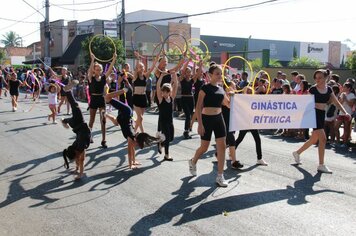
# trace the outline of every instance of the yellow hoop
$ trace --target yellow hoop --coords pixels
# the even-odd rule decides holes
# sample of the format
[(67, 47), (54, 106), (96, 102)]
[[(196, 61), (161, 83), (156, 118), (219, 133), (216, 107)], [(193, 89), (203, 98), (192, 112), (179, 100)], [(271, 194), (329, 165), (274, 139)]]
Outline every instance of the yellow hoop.
[[(237, 58), (242, 60), (247, 63), (248, 66), (250, 70), (251, 74), (251, 79), (253, 75), (253, 72), (251, 64), (244, 58), (240, 56), (233, 56), (231, 57), (227, 60), (223, 66), (222, 71), (222, 79), (224, 83), (225, 86), (230, 89), (230, 86), (227, 85), (225, 78), (225, 68), (229, 66), (226, 65), (230, 62), (230, 60)], [(244, 90), (242, 89), (238, 90), (234, 90), (232, 91), (238, 93)]]
[[(207, 45), (203, 40), (196, 38), (191, 38), (187, 40), (188, 44), (190, 41), (190, 44), (193, 40), (198, 41), (203, 44), (206, 49), (205, 53), (206, 59), (210, 54), (209, 49)], [(191, 58), (193, 62), (199, 63), (198, 62), (200, 61), (192, 58)], [(187, 55), (189, 53), (190, 56), (190, 52), (187, 51)], [(185, 47), (183, 51), (186, 51), (186, 49)]]
[[(90, 54), (93, 54), (94, 56), (94, 57), (97, 61), (104, 62), (109, 62), (113, 60), (115, 52), (116, 52), (116, 47), (115, 43), (112, 38), (103, 34), (96, 34), (98, 35), (94, 35), (91, 39), (89, 43), (89, 50)], [(93, 41), (96, 37), (98, 37), (101, 36), (108, 38), (111, 42), (114, 48), (114, 53), (112, 58), (108, 59), (104, 60), (106, 59), (101, 59), (96, 57), (92, 52), (91, 47), (91, 45)]]
[(271, 83), (271, 79), (269, 74), (264, 70), (261, 70), (257, 72), (254, 78), (252, 85), (252, 94), (256, 93), (255, 92), (254, 87), (258, 74), (263, 73), (265, 73), (267, 75), (269, 83), (266, 91), (266, 93), (267, 95), (270, 89)]

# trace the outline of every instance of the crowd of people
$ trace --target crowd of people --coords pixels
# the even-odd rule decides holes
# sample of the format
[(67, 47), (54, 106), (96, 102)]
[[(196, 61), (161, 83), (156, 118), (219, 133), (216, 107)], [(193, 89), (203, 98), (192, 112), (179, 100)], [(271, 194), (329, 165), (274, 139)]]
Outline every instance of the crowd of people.
[[(93, 126), (98, 111), (101, 128), (101, 148), (107, 148), (106, 135), (106, 120), (120, 127), (123, 135), (127, 141), (129, 168), (136, 169), (140, 164), (135, 157), (135, 147), (143, 148), (149, 146), (156, 145), (159, 153), (164, 149), (164, 160), (173, 161), (169, 153), (169, 146), (175, 137), (173, 117), (177, 113), (184, 119), (183, 138), (189, 140), (195, 122), (198, 123), (197, 131), (201, 138), (201, 142), (194, 155), (189, 161), (189, 170), (192, 175), (197, 175), (197, 161), (208, 150), (213, 132), (216, 144), (216, 157), (218, 161), (218, 174), (215, 182), (224, 188), (228, 185), (223, 175), (225, 163), (225, 151), (228, 147), (232, 168), (237, 169), (243, 168), (243, 164), (237, 160), (235, 151), (248, 132), (252, 134), (256, 144), (257, 164), (267, 166), (267, 161), (263, 159), (260, 131), (254, 129), (240, 131), (236, 140), (235, 133), (229, 131), (230, 96), (238, 91), (240, 93), (261, 95), (266, 94), (277, 94), (314, 95), (317, 127), (312, 130), (306, 129), (284, 129), (264, 131), (287, 137), (295, 137), (306, 140), (303, 146), (292, 153), (297, 165), (301, 163), (301, 154), (313, 144), (318, 144), (319, 156), (319, 164), (317, 170), (324, 173), (333, 173), (324, 163), (325, 145), (336, 145), (342, 148), (347, 148), (351, 141), (351, 132), (356, 132), (356, 123), (352, 128), (352, 120), (356, 115), (355, 79), (350, 78), (343, 84), (339, 83), (341, 77), (327, 70), (317, 69), (313, 76), (315, 85), (309, 84), (304, 75), (294, 71), (290, 74), (290, 81), (281, 70), (270, 82), (267, 73), (259, 73), (253, 88), (248, 72), (234, 73), (228, 69), (223, 73), (221, 65), (211, 62), (206, 70), (203, 60), (195, 63), (190, 59), (182, 58), (174, 68), (167, 68), (168, 60), (165, 56), (155, 57), (151, 67), (146, 69), (140, 55), (135, 53), (137, 63), (132, 71), (129, 63), (123, 64), (121, 71), (114, 68), (116, 56), (114, 54), (112, 63), (105, 68), (95, 60), (95, 56), (91, 53), (91, 63), (88, 71), (80, 70), (74, 76), (64, 67), (51, 69), (41, 66), (34, 69), (16, 70), (10, 67), (0, 69), (0, 97), (9, 96), (12, 101), (12, 111), (16, 111), (18, 106), (19, 88), (31, 99), (36, 100), (42, 92), (48, 94), (48, 105), (50, 112), (48, 120), (57, 123), (56, 117), (63, 112), (62, 106), (66, 105), (66, 114), (73, 117), (60, 120), (65, 128), (71, 127), (76, 135), (75, 141), (63, 151), (65, 167), (69, 168), (69, 161), (76, 160), (77, 179), (83, 177), (85, 151), (93, 141)], [(145, 132), (144, 114), (153, 107), (158, 111), (157, 135), (150, 135)], [(87, 102), (90, 116), (87, 124), (76, 100)], [(116, 108), (117, 116), (111, 114)], [(338, 131), (343, 127), (342, 135)], [(136, 119), (132, 118), (135, 111)]]

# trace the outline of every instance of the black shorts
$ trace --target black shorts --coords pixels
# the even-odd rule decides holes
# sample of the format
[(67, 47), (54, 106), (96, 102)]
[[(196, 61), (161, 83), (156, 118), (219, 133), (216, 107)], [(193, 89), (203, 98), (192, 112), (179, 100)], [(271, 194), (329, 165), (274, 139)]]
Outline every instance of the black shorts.
[(315, 130), (322, 129), (324, 128), (325, 118), (325, 112), (326, 114), (325, 110), (315, 109), (316, 115), (316, 128), (312, 129)]
[(138, 95), (134, 94), (133, 97), (133, 105), (137, 107), (144, 108), (148, 107), (147, 106), (147, 99), (146, 95)]
[(17, 96), (18, 97), (19, 96), (19, 92), (11, 92), (10, 90), (10, 96)]
[(92, 95), (90, 101), (89, 108), (96, 109), (101, 108), (105, 108), (106, 106), (105, 101), (105, 97), (104, 99), (103, 95)]
[(201, 139), (206, 141), (210, 141), (211, 139), (212, 132), (214, 132), (214, 135), (216, 139), (218, 138), (225, 137), (226, 135), (226, 128), (224, 120), (222, 115), (221, 113), (217, 115), (202, 115), (202, 120), (205, 131), (204, 135), (200, 137), (202, 138)]

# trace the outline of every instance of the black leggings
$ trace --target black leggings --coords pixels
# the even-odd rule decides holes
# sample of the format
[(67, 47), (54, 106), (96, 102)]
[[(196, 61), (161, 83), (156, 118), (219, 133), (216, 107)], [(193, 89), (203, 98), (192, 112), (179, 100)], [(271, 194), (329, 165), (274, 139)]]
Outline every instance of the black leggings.
[(174, 128), (173, 123), (169, 124), (170, 123), (166, 124), (161, 124), (162, 133), (164, 134), (166, 139), (165, 140), (162, 144), (164, 145), (165, 153), (167, 156), (169, 153), (169, 144), (172, 140), (173, 142), (174, 132)]
[(124, 103), (118, 100), (112, 99), (110, 102), (111, 105), (118, 110), (118, 114), (117, 118), (116, 118), (119, 124), (123, 135), (126, 139), (129, 137), (134, 140), (135, 138), (135, 136), (132, 124), (132, 110), (129, 105), (127, 105)]
[(182, 96), (181, 100), (181, 104), (185, 115), (185, 122), (184, 129), (185, 131), (189, 131), (190, 125), (191, 120), (194, 108), (194, 100), (193, 96), (189, 97)]
[(247, 132), (251, 132), (252, 135), (255, 141), (257, 157), (258, 160), (262, 159), (261, 141), (260, 136), (258, 130), (242, 130), (238, 132), (240, 133), (239, 134), (237, 140), (236, 138), (235, 149), (236, 149), (242, 141), (247, 133)]
[(73, 117), (64, 119), (63, 122), (68, 124), (72, 128), (74, 133), (76, 133), (76, 138), (72, 145), (67, 148), (67, 152), (68, 158), (72, 160), (75, 156), (75, 151), (83, 152), (84, 150), (88, 148), (90, 144), (91, 132), (87, 124), (85, 123), (83, 115), (79, 107), (79, 105), (75, 100), (71, 91), (66, 91), (65, 94), (69, 103), (70, 103), (72, 110), (72, 116)]
[(70, 127), (74, 128), (83, 123), (85, 123), (83, 115), (79, 107), (79, 105), (75, 100), (71, 91), (66, 91), (65, 94), (70, 105), (72, 110), (72, 116), (73, 117), (64, 119), (64, 122), (70, 125)]

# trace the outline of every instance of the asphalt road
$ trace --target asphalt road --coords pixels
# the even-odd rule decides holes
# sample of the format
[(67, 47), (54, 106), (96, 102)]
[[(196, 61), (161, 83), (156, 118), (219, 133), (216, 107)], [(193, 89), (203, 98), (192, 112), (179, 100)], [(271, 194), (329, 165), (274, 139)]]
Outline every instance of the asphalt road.
[[(262, 135), (263, 156), (270, 166), (255, 166), (256, 156), (253, 138), (249, 133), (237, 150), (238, 159), (246, 166), (240, 171), (232, 170), (228, 160), (225, 173), (225, 177), (230, 183), (228, 188), (218, 188), (215, 184), (216, 168), (213, 145), (198, 163), (198, 177), (190, 177), (187, 160), (192, 157), (200, 141), (199, 136), (195, 134), (191, 140), (182, 140), (183, 121), (176, 119), (175, 124), (176, 137), (170, 149), (174, 162), (163, 162), (155, 148), (147, 148), (137, 152), (137, 159), (143, 164), (138, 170), (129, 170), (127, 166), (126, 142), (118, 128), (108, 124), (108, 149), (99, 148), (101, 139), (98, 118), (94, 128), (94, 143), (89, 148), (85, 162), (85, 178), (75, 182), (72, 173), (74, 164), (69, 171), (64, 169), (61, 154), (62, 150), (72, 142), (74, 136), (71, 130), (64, 129), (60, 124), (54, 125), (47, 122), (48, 110), (45, 97), (28, 112), (33, 103), (21, 97), (18, 112), (11, 112), (10, 98), (3, 98), (0, 102), (0, 235), (202, 235), (356, 235), (356, 150), (334, 149), (326, 149), (326, 163), (335, 172), (331, 175), (317, 173), (317, 148), (313, 147), (302, 154), (302, 166), (293, 165), (292, 151), (297, 149), (303, 143), (294, 139), (285, 139), (268, 135)], [(148, 112), (144, 117), (144, 126), (149, 133), (155, 134), (158, 116)], [(87, 104), (81, 104), (84, 111)]]

